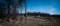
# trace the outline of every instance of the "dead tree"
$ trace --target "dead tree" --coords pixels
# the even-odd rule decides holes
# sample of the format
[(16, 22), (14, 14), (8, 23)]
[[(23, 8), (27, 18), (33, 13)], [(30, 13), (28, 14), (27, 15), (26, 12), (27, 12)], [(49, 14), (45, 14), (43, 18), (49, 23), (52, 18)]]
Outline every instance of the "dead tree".
[(8, 16), (9, 18), (10, 16), (11, 12), (10, 14), (11, 8), (10, 9), (11, 1), (12, 0), (6, 0), (7, 4)]

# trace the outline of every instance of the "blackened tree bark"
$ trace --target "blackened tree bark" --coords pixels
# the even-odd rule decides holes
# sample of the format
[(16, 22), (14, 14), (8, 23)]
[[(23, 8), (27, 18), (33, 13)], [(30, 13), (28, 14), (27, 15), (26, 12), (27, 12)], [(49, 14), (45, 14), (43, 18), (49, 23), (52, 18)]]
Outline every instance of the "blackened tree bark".
[(11, 4), (11, 0), (6, 0), (7, 4), (8, 16), (7, 14), (8, 18), (8, 19), (7, 19), (9, 23), (9, 17), (10, 19), (11, 14), (10, 16), (11, 12), (10, 13), (11, 9), (10, 6)]
[(7, 5), (8, 11), (8, 15), (10, 15), (10, 8), (11, 0), (5, 0), (9, 3)]

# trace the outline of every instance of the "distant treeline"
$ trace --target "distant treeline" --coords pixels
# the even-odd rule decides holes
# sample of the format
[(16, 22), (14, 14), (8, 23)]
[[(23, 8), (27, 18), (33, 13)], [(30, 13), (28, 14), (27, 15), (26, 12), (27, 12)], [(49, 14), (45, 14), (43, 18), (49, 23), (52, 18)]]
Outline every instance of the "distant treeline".
[[(34, 16), (39, 16), (37, 15), (48, 17), (60, 17), (60, 15), (51, 15), (47, 13), (46, 13), (34, 12), (33, 13), (29, 12), (29, 13), (17, 14), (18, 15), (23, 15)], [(11, 14), (12, 16), (16, 14)], [(4, 15), (4, 14), (3, 13), (3, 15)], [(6, 15), (7, 15), (7, 14), (6, 13)], [(0, 16), (1, 16), (1, 15), (0, 14)]]
[[(37, 12), (30, 13), (32, 12), (26, 12), (28, 13), (18, 14), (16, 15), (22, 15), (33, 16), (39, 16), (37, 15), (41, 16), (46, 17), (51, 17), (60, 18), (60, 15), (51, 15), (47, 13), (43, 13)], [(4, 15), (0, 15), (0, 18), (8, 16), (7, 14), (2, 14)], [(11, 14), (11, 16), (14, 16), (16, 14)]]
[[(29, 12), (30, 13), (26, 13), (26, 15), (35, 16), (39, 16), (37, 15), (48, 17), (60, 17), (60, 15), (51, 15), (47, 13), (46, 13), (34, 12), (33, 13)], [(24, 13), (23, 15), (25, 15)]]

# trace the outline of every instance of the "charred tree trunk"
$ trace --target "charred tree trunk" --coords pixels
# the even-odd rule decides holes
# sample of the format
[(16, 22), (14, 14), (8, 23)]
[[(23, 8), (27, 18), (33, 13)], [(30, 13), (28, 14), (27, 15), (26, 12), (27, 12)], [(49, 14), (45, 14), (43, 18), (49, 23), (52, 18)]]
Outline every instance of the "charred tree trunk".
[(8, 15), (10, 15), (10, 6), (8, 4)]
[(8, 15), (7, 16), (8, 18), (7, 19), (9, 23), (9, 19), (11, 16), (11, 11), (10, 13), (11, 9), (10, 7), (11, 3), (11, 0), (6, 0), (7, 4), (7, 6), (8, 14), (7, 12)]
[(20, 14), (22, 14), (22, 1), (24, 0), (19, 0), (20, 10)]
[(14, 19), (16, 19), (17, 13), (16, 12), (16, 8), (14, 8)]
[(8, 2), (7, 6), (8, 10), (8, 14), (10, 14), (11, 7), (10, 9), (11, 0), (5, 0)]
[(26, 0), (24, 0), (25, 10), (25, 22), (27, 20), (26, 16), (28, 15), (26, 15), (27, 9), (26, 4)]

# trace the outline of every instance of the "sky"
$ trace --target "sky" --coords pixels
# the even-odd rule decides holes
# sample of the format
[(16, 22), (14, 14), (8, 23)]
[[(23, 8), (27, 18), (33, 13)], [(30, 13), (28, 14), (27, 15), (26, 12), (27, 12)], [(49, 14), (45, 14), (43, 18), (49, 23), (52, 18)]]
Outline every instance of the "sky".
[[(27, 12), (39, 12), (51, 14), (53, 15), (54, 14), (59, 14), (60, 16), (60, 0), (27, 0), (27, 5), (26, 3), (27, 7)], [(8, 2), (3, 1), (5, 0), (0, 0), (1, 3), (2, 1), (6, 4)], [(20, 13), (20, 9), (18, 7), (17, 11)], [(14, 2), (17, 2), (19, 0), (15, 0)], [(13, 2), (13, 1), (12, 1), (12, 2)]]
[(27, 11), (32, 12), (39, 12), (51, 14), (60, 14), (60, 0), (27, 0)]

